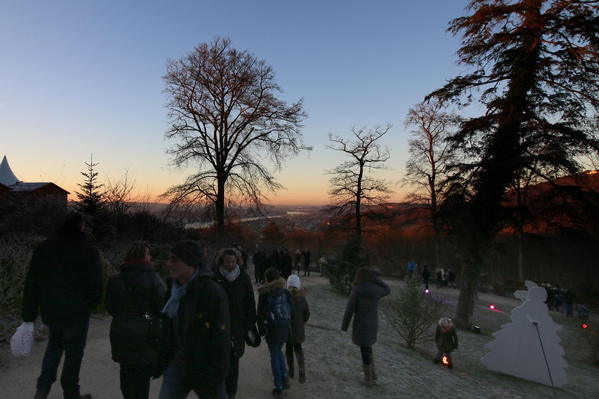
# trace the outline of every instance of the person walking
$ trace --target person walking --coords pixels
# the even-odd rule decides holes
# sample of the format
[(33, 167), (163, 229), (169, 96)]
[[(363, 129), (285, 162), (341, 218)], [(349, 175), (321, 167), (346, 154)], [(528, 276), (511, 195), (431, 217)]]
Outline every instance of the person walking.
[(290, 322), (294, 315), (293, 301), (289, 292), (285, 287), (285, 280), (281, 278), (279, 271), (273, 268), (269, 268), (265, 273), (266, 284), (258, 289), (259, 295), (257, 318), (257, 324), (260, 335), (264, 336), (269, 348), (271, 363), (271, 367), (274, 379), (274, 388), (272, 392), (273, 396), (278, 399), (283, 398), (282, 393), (283, 389), (289, 389), (288, 371), (285, 364), (285, 359), (282, 351), (282, 347), (286, 342), (289, 336)]
[(65, 217), (64, 222), (56, 237), (45, 240), (35, 248), (26, 277), (23, 297), (22, 316), (24, 322), (34, 322), (39, 313), (44, 324), (48, 325), (49, 335), (47, 347), (43, 358), (41, 374), (37, 380), (35, 399), (46, 399), (57, 376), (57, 370), (64, 352), (65, 357), (60, 380), (65, 399), (92, 399), (91, 394), (80, 394), (79, 377), (80, 369), (85, 349), (91, 312), (101, 301), (103, 289), (103, 281), (100, 255), (97, 249), (88, 242), (84, 233), (85, 224), (82, 214), (70, 211)]
[[(302, 251), (303, 259), (303, 261), (304, 277), (308, 276), (309, 278), (310, 274), (310, 259), (311, 255), (310, 250), (304, 250), (306, 251)], [(299, 271), (298, 269), (298, 273), (299, 275)]]
[(203, 248), (198, 242), (191, 240), (183, 240), (173, 245), (167, 267), (171, 278), (168, 282), (167, 302), (162, 311), (168, 319), (172, 338), (169, 350), (168, 364), (164, 372), (159, 399), (185, 399), (190, 391), (194, 391), (199, 399), (213, 399), (222, 393), (222, 385), (227, 375), (230, 359), (230, 328), (229, 305), (226, 293), (222, 287), (212, 279), (212, 274), (203, 259)]
[(294, 352), (297, 359), (299, 378), (299, 383), (304, 383), (306, 379), (304, 350), (303, 352), (302, 344), (305, 340), (305, 324), (309, 320), (310, 314), (309, 306), (305, 296), (305, 291), (301, 287), (300, 276), (293, 274), (287, 279), (287, 288), (291, 295), (295, 310), (290, 324), (291, 328), (289, 336), (286, 345), (286, 356), (288, 368), (288, 377), (294, 378)]
[[(151, 337), (147, 335), (150, 319), (157, 322), (164, 304), (166, 288), (153, 265), (149, 245), (141, 240), (132, 244), (117, 275), (110, 277), (107, 286), (105, 305), (106, 309), (113, 318), (110, 331), (110, 338), (113, 360), (120, 364), (120, 387), (124, 399), (147, 399), (149, 395), (150, 378), (158, 372), (160, 351), (155, 340), (160, 337)], [(130, 328), (141, 325), (146, 328)]]
[(423, 283), (425, 286), (425, 290), (428, 290), (429, 288), (429, 282), (431, 275), (430, 271), (428, 270), (428, 266), (426, 265), (424, 265), (422, 276)]
[(256, 307), (253, 289), (250, 276), (240, 268), (241, 254), (235, 248), (228, 248), (221, 251), (217, 259), (218, 269), (214, 277), (215, 281), (225, 290), (229, 303), (231, 339), (230, 365), (225, 384), (226, 399), (234, 399), (238, 389), (239, 362), (244, 353), (246, 336), (250, 328), (256, 324)]
[(352, 332), (352, 342), (356, 345), (360, 347), (363, 366), (364, 378), (364, 383), (368, 386), (372, 386), (377, 378), (377, 375), (375, 370), (372, 346), (376, 343), (378, 331), (378, 303), (380, 299), (390, 293), (388, 285), (374, 275), (373, 271), (364, 267), (360, 267), (356, 272), (353, 283), (353, 288), (347, 304), (341, 327), (342, 331), (347, 331), (350, 322), (354, 316)]

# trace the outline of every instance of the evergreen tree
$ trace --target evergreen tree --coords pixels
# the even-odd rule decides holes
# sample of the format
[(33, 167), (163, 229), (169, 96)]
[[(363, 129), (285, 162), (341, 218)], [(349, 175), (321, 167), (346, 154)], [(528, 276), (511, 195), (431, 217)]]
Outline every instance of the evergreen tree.
[(458, 323), (470, 326), (480, 274), (486, 251), (503, 216), (501, 205), (505, 189), (526, 169), (549, 179), (563, 173), (576, 173), (580, 167), (580, 155), (599, 151), (599, 141), (588, 123), (595, 115), (599, 104), (599, 86), (597, 78), (599, 69), (599, 19), (597, 13), (597, 1), (571, 0), (477, 0), (470, 3), (471, 15), (455, 19), (450, 23), (449, 32), (463, 34), (462, 46), (458, 52), (459, 63), (473, 68), (474, 72), (456, 77), (428, 96), (445, 101), (454, 101), (464, 105), (469, 104), (477, 92), (479, 102), (485, 109), (483, 115), (465, 120), (451, 140), (453, 145), (464, 157), (453, 166), (450, 188), (461, 190), (460, 194), (450, 193), (449, 198), (465, 198), (467, 210), (461, 213), (467, 218), (461, 235), (466, 246), (462, 287), (457, 312)]
[(81, 190), (80, 192), (76, 192), (79, 201), (78, 206), (79, 210), (86, 215), (95, 216), (102, 207), (102, 203), (103, 193), (100, 191), (103, 185), (97, 182), (98, 173), (96, 168), (99, 164), (93, 162), (93, 155), (91, 155), (89, 163), (84, 163), (87, 167), (87, 171), (81, 172), (85, 179), (82, 184), (78, 184)]

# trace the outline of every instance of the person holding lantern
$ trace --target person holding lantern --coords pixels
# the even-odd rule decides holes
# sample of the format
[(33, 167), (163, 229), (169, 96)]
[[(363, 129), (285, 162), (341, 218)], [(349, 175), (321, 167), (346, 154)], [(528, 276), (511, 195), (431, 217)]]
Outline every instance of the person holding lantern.
[(453, 368), (453, 363), (451, 359), (451, 353), (458, 348), (458, 339), (453, 322), (450, 318), (444, 317), (439, 320), (435, 335), (435, 340), (438, 351), (433, 361), (435, 365), (441, 362), (449, 368)]

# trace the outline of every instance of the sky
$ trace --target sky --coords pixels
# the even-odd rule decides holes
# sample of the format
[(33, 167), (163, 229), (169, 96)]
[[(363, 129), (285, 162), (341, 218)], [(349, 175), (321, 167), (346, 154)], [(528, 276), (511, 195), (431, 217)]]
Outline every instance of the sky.
[(386, 169), (376, 175), (389, 181), (394, 192), (390, 201), (401, 201), (407, 190), (400, 185), (408, 155), (409, 128), (404, 127), (405, 114), (428, 93), (442, 86), (447, 80), (464, 71), (455, 62), (460, 39), (445, 31), (450, 20), (466, 14), (467, 0), (311, 1), (262, 0), (180, 1), (22, 1), (0, 0), (0, 156), (6, 155), (15, 174), (23, 181), (51, 181), (73, 193), (82, 179), (81, 172), (93, 153), (101, 183), (118, 181), (126, 173), (135, 186), (136, 197), (154, 200), (170, 186), (181, 183), (194, 168), (175, 168), (166, 150), (176, 143), (164, 137), (168, 124), (163, 79), (167, 60), (181, 58), (202, 42), (210, 42), (215, 36), (230, 37), (235, 48), (248, 51), (271, 66), (282, 91), (280, 98), (290, 103), (302, 98), (307, 115), (302, 132), (305, 142), (314, 149), (291, 158), (274, 174), (285, 189), (268, 196), (272, 205), (327, 204), (328, 172), (344, 160), (342, 155), (326, 148), (329, 135), (349, 136), (352, 128), (390, 124), (394, 126), (382, 142), (392, 153)]

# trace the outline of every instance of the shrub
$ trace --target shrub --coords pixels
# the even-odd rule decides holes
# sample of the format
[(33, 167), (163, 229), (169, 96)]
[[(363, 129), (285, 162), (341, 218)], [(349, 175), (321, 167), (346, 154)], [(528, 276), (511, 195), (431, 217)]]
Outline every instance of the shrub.
[(386, 302), (389, 309), (391, 323), (398, 332), (400, 336), (406, 343), (409, 348), (414, 348), (417, 342), (420, 342), (425, 334), (428, 333), (432, 325), (442, 316), (446, 309), (444, 304), (422, 290), (420, 276), (412, 275), (405, 280), (405, 286), (399, 289), (399, 294), (390, 301)]
[(356, 270), (361, 267), (368, 266), (368, 258), (362, 249), (358, 238), (352, 237), (348, 241), (343, 247), (339, 254), (329, 259), (324, 269), (324, 273), (327, 277), (332, 287), (337, 291), (346, 295), (350, 293), (352, 288), (352, 283)]

